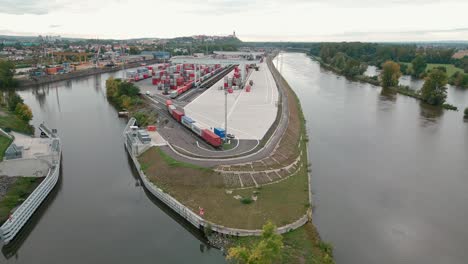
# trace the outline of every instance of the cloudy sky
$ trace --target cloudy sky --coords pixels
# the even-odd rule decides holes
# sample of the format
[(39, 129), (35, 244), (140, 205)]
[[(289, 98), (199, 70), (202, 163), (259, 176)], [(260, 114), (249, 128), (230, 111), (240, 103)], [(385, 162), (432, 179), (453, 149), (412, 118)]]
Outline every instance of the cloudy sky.
[(447, 0), (443, 1), (429, 0), (279, 0), (117, 0), (0, 0), (0, 35), (20, 35), (57, 34), (70, 37), (105, 38), (170, 37), (204, 34), (211, 35), (226, 35), (235, 30), (239, 38), (245, 41), (414, 41), (441, 40), (468, 40), (468, 0)]

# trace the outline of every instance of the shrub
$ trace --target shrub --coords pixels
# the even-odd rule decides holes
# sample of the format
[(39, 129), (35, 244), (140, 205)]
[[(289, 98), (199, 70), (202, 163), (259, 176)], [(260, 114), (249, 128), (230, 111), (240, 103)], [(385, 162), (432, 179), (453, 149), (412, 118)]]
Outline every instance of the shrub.
[(249, 197), (245, 197), (240, 200), (242, 204), (250, 204), (254, 201)]
[(209, 237), (213, 232), (212, 227), (210, 223), (207, 223), (204, 227), (204, 232), (207, 237)]
[(467, 118), (468, 118), (468, 106), (466, 109), (465, 107), (464, 113), (464, 117)]
[(31, 109), (26, 105), (22, 103), (18, 103), (20, 104), (17, 104), (15, 110), (15, 114), (23, 120), (27, 122), (28, 122), (32, 119), (33, 115)]

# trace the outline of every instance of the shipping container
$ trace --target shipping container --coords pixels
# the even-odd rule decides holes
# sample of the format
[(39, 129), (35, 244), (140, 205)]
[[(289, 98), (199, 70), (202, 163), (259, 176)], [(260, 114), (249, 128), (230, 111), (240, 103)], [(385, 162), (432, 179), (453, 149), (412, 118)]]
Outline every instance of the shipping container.
[(170, 92), (169, 97), (174, 99), (175, 98), (179, 95), (177, 90), (174, 90)]
[(176, 107), (172, 105), (169, 105), (168, 108), (169, 113), (172, 115), (173, 111), (176, 110)]
[(147, 126), (147, 130), (150, 131), (156, 131), (156, 126), (152, 125), (148, 125), (150, 126)]
[(191, 130), (196, 134), (201, 137), (202, 135), (202, 130), (203, 128), (197, 123), (195, 122), (191, 124)]
[(215, 126), (214, 131), (214, 133), (220, 137), (223, 138), (225, 138), (226, 134), (225, 136), (225, 130), (222, 128), (216, 128)]
[(191, 129), (192, 123), (196, 122), (194, 121), (189, 117), (184, 115), (181, 120), (181, 123), (190, 129)]
[(217, 147), (221, 146), (222, 142), (221, 138), (217, 135), (212, 132), (211, 130), (207, 129), (203, 129), (202, 132), (202, 138), (211, 145), (215, 147)]
[(170, 100), (166, 100), (166, 106), (172, 105), (172, 101)]
[(173, 110), (172, 112), (172, 116), (179, 122), (181, 122), (181, 118), (185, 115), (183, 113), (178, 110)]

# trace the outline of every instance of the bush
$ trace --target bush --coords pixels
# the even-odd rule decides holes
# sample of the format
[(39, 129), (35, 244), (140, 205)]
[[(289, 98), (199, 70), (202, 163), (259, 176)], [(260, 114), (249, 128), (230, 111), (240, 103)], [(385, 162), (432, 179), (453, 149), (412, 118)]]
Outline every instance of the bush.
[(240, 200), (242, 204), (250, 204), (254, 201), (249, 197), (245, 197)]
[(18, 103), (15, 109), (15, 114), (23, 120), (27, 122), (28, 122), (32, 119), (33, 115), (31, 109), (26, 105), (22, 103)]
[(138, 125), (140, 126), (144, 126), (148, 125), (148, 121), (149, 119), (148, 115), (142, 112), (135, 112), (133, 116), (136, 120)]
[(468, 118), (468, 106), (466, 109), (465, 107), (464, 113), (464, 117), (467, 118)]
[(22, 104), (24, 102), (23, 100), (18, 94), (14, 93), (8, 96), (8, 100), (7, 102), (9, 111), (13, 112), (14, 111), (15, 111), (18, 104)]
[(207, 223), (204, 227), (204, 232), (207, 237), (209, 237), (213, 232), (212, 227), (210, 223)]

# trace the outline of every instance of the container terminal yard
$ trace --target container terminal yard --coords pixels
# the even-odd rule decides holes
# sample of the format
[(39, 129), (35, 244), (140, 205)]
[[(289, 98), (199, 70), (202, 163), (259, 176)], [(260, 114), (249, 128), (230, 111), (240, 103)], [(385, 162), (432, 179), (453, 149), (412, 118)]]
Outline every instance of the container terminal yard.
[[(172, 65), (154, 65), (149, 67), (169, 70), (169, 85), (160, 86), (158, 81), (152, 81), (150, 77), (136, 82), (150, 106), (158, 110), (159, 118), (155, 126), (139, 127), (135, 118), (131, 118), (124, 130), (123, 137), (126, 148), (132, 159), (146, 188), (169, 207), (197, 228), (204, 228), (208, 226), (217, 233), (241, 236), (261, 235), (262, 217), (252, 217), (258, 213), (281, 223), (278, 232), (283, 233), (298, 228), (310, 220), (310, 207), (296, 208), (294, 213), (283, 215), (275, 214), (276, 210), (289, 210), (288, 203), (271, 205), (278, 208), (273, 210), (262, 206), (249, 213), (248, 221), (238, 220), (234, 222), (228, 219), (232, 213), (225, 213), (217, 207), (228, 202), (230, 211), (244, 210), (241, 204), (232, 204), (233, 200), (240, 199), (242, 190), (272, 185), (266, 189), (289, 188), (282, 186), (297, 181), (304, 190), (311, 178), (305, 169), (307, 162), (307, 148), (301, 140), (303, 134), (297, 114), (298, 108), (296, 101), (272, 64), (271, 58), (264, 54), (217, 52), (215, 56), (207, 58), (183, 57), (174, 57), (171, 61)], [(183, 166), (203, 166), (213, 172), (201, 178), (201, 182), (194, 185), (186, 183), (197, 180), (197, 170), (175, 175), (162, 175), (156, 171), (166, 170), (164, 163), (154, 167), (161, 162), (155, 155), (187, 164)], [(215, 78), (211, 85), (205, 85), (206, 80), (197, 80), (198, 73), (191, 75), (191, 69), (200, 68), (215, 73), (208, 76), (208, 81)], [(310, 189), (306, 193), (299, 193), (300, 198), (291, 196), (284, 199), (291, 199), (291, 203), (311, 203)], [(190, 185), (193, 195), (181, 197), (180, 191)], [(175, 97), (171, 91), (176, 91), (188, 84), (194, 84)], [(212, 214), (207, 218), (203, 218), (205, 207)], [(194, 95), (184, 100), (184, 94), (197, 91)], [(176, 85), (172, 84), (181, 76), (186, 76)], [(210, 195), (218, 195), (216, 199), (202, 198)], [(183, 69), (189, 69), (189, 74), (184, 74)], [(165, 182), (164, 177), (169, 177), (169, 181)], [(185, 184), (176, 184), (179, 180)], [(267, 204), (273, 201), (263, 200)]]
[[(165, 120), (164, 125), (158, 127), (158, 131), (169, 143), (172, 149), (191, 156), (214, 158), (230, 158), (250, 153), (259, 147), (260, 143), (277, 118), (279, 94), (274, 80), (260, 52), (215, 52), (216, 56), (205, 58), (173, 57), (172, 62), (185, 61), (200, 62), (200, 64), (161, 64), (147, 67), (155, 74), (151, 79), (148, 74), (140, 74), (135, 83), (146, 96), (148, 100)], [(205, 139), (207, 133), (213, 133), (217, 144)], [(221, 148), (221, 142), (227, 138), (232, 146), (228, 148)], [(135, 80), (135, 70), (127, 73), (131, 80)], [(193, 73), (195, 67), (202, 69)], [(202, 134), (201, 130), (210, 131)]]

